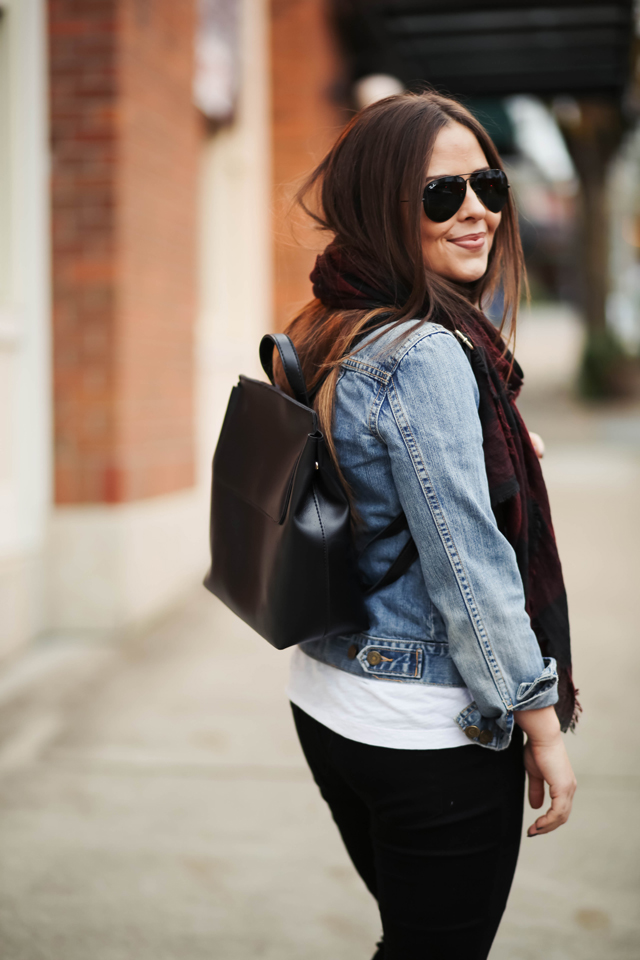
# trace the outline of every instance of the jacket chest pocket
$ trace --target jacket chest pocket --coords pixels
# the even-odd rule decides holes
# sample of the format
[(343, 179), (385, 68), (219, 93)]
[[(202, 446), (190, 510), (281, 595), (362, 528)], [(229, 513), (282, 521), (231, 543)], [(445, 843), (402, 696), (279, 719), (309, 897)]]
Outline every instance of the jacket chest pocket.
[(409, 680), (418, 680), (422, 677), (424, 656), (422, 645), (405, 641), (392, 641), (373, 638), (367, 638), (367, 643), (359, 652), (357, 658), (365, 673), (384, 679)]

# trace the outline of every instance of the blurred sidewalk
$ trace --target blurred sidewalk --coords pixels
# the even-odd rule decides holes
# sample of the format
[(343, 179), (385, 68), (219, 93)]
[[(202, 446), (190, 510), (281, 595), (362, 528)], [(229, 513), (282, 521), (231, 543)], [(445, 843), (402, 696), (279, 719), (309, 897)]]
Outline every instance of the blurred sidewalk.
[[(378, 931), (376, 908), (348, 862), (334, 827), (300, 756), (284, 694), (288, 656), (270, 648), (200, 588), (184, 608), (143, 635), (111, 646), (63, 636), (38, 644), (0, 674), (0, 958), (6, 960), (369, 960)], [(491, 960), (636, 960), (640, 955), (639, 727), (631, 708), (640, 676), (640, 642), (637, 610), (640, 528), (640, 409), (612, 408), (590, 412), (571, 401), (565, 386), (574, 366), (580, 334), (570, 314), (551, 308), (523, 321), (517, 352), (529, 378), (521, 406), (530, 427), (544, 435), (548, 450), (544, 463), (569, 590), (575, 648), (575, 673), (585, 711), (576, 736), (567, 737), (579, 781), (574, 814), (568, 826), (530, 846), (525, 841), (509, 906)], [(482, 895), (482, 878), (468, 877), (462, 897)]]

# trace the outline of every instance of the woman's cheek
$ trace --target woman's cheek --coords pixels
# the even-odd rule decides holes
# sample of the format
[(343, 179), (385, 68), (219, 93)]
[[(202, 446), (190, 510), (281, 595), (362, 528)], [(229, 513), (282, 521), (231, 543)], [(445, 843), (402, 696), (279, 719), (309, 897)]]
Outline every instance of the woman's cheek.
[(501, 221), (502, 215), (501, 213), (499, 214), (491, 214), (491, 218), (488, 222), (488, 226), (490, 231), (489, 244), (489, 249), (491, 249), (495, 237), (495, 233)]

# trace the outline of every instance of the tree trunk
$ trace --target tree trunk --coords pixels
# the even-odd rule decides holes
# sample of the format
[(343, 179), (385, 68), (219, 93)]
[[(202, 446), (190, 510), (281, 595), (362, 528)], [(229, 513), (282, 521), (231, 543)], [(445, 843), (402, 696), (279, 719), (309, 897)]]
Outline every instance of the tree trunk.
[(607, 164), (592, 164), (591, 169), (583, 171), (581, 177), (579, 249), (581, 282), (580, 287), (582, 309), (587, 329), (590, 334), (605, 332), (606, 327), (606, 306), (609, 276), (608, 247), (609, 221), (606, 188)]
[(611, 100), (586, 100), (579, 103), (579, 111), (574, 111), (566, 123), (560, 123), (580, 180), (580, 221), (579, 267), (581, 302), (587, 332), (578, 383), (579, 391), (583, 396), (593, 399), (605, 399), (625, 394), (629, 359), (614, 332), (607, 327), (606, 310), (609, 281), (609, 214), (607, 192), (607, 176), (609, 165), (620, 144), (624, 130), (624, 123), (620, 107)]
[(579, 119), (574, 119), (572, 123), (561, 124), (567, 145), (579, 176), (581, 200), (580, 252), (581, 302), (589, 334), (605, 333), (606, 325), (606, 304), (608, 285), (609, 214), (607, 200), (606, 181), (609, 164), (620, 143), (623, 131), (622, 115), (619, 108), (613, 101), (580, 101)]

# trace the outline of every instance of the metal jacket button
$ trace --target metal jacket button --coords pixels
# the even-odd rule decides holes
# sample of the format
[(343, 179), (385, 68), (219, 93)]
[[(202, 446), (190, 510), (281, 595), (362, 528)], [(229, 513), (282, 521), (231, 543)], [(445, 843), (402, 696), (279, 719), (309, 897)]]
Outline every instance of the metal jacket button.
[(493, 739), (493, 736), (490, 731), (485, 729), (480, 732), (478, 739), (481, 744), (486, 745), (490, 743)]
[(374, 666), (378, 664), (383, 660), (382, 656), (378, 650), (372, 650), (367, 653), (367, 660), (370, 665)]
[(356, 657), (358, 652), (358, 648), (356, 644), (351, 644), (348, 649), (347, 653), (348, 659), (352, 660)]
[(480, 728), (474, 725), (471, 725), (466, 728), (465, 733), (469, 739), (473, 739), (477, 738), (480, 733)]

